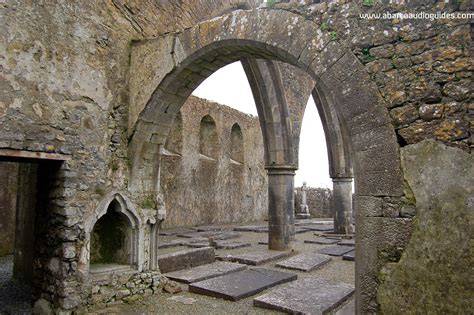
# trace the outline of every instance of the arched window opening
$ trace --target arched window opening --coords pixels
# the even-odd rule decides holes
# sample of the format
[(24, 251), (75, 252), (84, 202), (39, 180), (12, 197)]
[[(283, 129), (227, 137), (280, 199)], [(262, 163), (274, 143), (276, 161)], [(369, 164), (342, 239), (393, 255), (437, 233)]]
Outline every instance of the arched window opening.
[(230, 155), (231, 161), (236, 163), (239, 164), (243, 164), (244, 162), (244, 157), (243, 136), (242, 131), (240, 126), (236, 123), (232, 126), (231, 133), (231, 140)]
[(202, 118), (200, 125), (200, 154), (208, 158), (217, 159), (219, 152), (218, 139), (216, 123), (212, 117), (207, 115)]
[(100, 218), (96, 223), (91, 233), (90, 258), (91, 264), (114, 264), (127, 265), (131, 264), (132, 258), (132, 229), (127, 217), (122, 213), (120, 211), (120, 204), (114, 199), (110, 204), (105, 215)]

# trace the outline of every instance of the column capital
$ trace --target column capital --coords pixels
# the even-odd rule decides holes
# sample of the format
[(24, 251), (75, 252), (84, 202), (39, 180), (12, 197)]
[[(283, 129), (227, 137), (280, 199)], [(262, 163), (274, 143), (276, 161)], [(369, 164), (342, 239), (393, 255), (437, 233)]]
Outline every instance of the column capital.
[(265, 169), (267, 170), (269, 176), (270, 175), (295, 175), (295, 171), (298, 169), (297, 166), (293, 165), (265, 165)]

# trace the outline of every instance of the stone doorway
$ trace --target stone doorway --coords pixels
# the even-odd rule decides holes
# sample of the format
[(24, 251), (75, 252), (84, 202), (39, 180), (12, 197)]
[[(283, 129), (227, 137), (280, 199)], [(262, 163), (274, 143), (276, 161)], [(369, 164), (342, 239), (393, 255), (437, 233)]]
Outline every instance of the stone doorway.
[(0, 314), (4, 312), (13, 314), (29, 312), (40, 287), (40, 279), (42, 272), (42, 262), (41, 258), (47, 251), (50, 239), (44, 236), (45, 231), (52, 222), (52, 218), (46, 211), (51, 200), (53, 187), (57, 186), (55, 180), (55, 175), (62, 160), (67, 159), (56, 154), (38, 153), (2, 149), (0, 153), (0, 229), (2, 233), (0, 241)]

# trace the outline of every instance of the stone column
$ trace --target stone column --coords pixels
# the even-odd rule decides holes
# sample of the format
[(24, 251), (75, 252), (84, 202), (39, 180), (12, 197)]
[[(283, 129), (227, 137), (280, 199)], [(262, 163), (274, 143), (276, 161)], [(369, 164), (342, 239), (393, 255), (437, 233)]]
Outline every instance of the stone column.
[(295, 170), (294, 166), (283, 166), (267, 166), (268, 176), (268, 180), (269, 234), (269, 244), (268, 248), (271, 250), (278, 250), (282, 251), (292, 249), (292, 243), (294, 239), (294, 180)]
[(334, 217), (334, 232), (338, 234), (349, 234), (354, 232), (354, 228), (352, 222), (352, 177), (345, 177), (343, 178), (332, 178), (333, 184), (333, 195)]

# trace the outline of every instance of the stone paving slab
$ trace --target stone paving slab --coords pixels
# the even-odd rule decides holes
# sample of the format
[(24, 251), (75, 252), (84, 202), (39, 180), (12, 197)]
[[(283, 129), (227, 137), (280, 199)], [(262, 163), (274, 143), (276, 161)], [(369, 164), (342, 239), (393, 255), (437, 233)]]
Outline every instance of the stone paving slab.
[(206, 248), (201, 248), (181, 251), (169, 254), (163, 255), (158, 256), (158, 264), (161, 272), (164, 273), (185, 269), (197, 266), (214, 262), (215, 256), (214, 248), (210, 247), (204, 247)]
[(160, 249), (174, 247), (180, 246), (184, 245), (185, 242), (181, 240), (172, 240), (168, 242), (165, 242), (158, 244), (158, 248)]
[(217, 241), (215, 247), (218, 249), (234, 249), (246, 247), (251, 247), (251, 243), (248, 243), (236, 241)]
[(346, 239), (341, 241), (337, 244), (339, 245), (344, 246), (355, 246), (355, 240), (353, 239)]
[(290, 253), (288, 252), (273, 251), (267, 250), (262, 250), (260, 251), (252, 252), (243, 254), (231, 255), (221, 256), (216, 259), (221, 260), (235, 262), (256, 266), (275, 260), (288, 257)]
[(318, 238), (314, 239), (304, 240), (304, 243), (321, 244), (321, 245), (330, 244), (334, 244), (339, 242), (341, 240), (336, 239), (324, 238)]
[(334, 246), (326, 247), (322, 249), (319, 250), (319, 253), (334, 256), (341, 256), (355, 249), (351, 246), (344, 246), (336, 245)]
[(247, 269), (247, 266), (242, 264), (227, 262), (222, 262), (218, 261), (213, 263), (195, 267), (189, 269), (177, 271), (169, 273), (163, 274), (168, 278), (175, 281), (185, 283), (187, 284), (201, 281), (235, 272), (240, 271)]
[(308, 277), (296, 281), (285, 286), (273, 290), (254, 299), (253, 303), (256, 306), (268, 309), (281, 311), (293, 314), (310, 314), (314, 315), (325, 314), (335, 309), (349, 298), (354, 293), (354, 286), (344, 283), (336, 284), (317, 277)]
[(179, 234), (183, 234), (193, 232), (193, 229), (187, 228), (175, 228), (173, 229), (161, 230), (159, 231), (159, 235), (166, 236), (170, 236)]
[(292, 257), (276, 264), (277, 267), (308, 272), (319, 268), (327, 263), (331, 260), (330, 256), (314, 253), (304, 253)]
[(352, 251), (347, 253), (343, 255), (343, 260), (354, 261), (355, 259), (355, 250)]
[(297, 279), (297, 275), (270, 269), (258, 268), (254, 268), (233, 273), (203, 281), (194, 283), (189, 285), (189, 292), (222, 298), (227, 300), (236, 301), (251, 296), (271, 287)]

